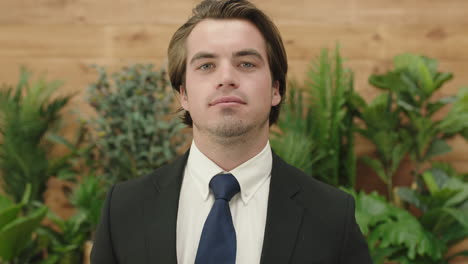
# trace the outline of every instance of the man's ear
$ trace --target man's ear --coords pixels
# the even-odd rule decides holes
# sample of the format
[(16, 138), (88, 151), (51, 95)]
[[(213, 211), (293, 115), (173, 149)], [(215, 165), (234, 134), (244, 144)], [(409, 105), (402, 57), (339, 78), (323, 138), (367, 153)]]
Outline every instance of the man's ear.
[(180, 101), (182, 108), (184, 108), (184, 110), (188, 111), (188, 100), (186, 90), (184, 86), (185, 85), (180, 85), (179, 89)]
[(277, 81), (277, 80), (273, 82), (272, 93), (272, 106), (276, 106), (277, 105), (281, 102), (281, 98), (282, 98), (279, 90), (280, 86), (279, 81)]

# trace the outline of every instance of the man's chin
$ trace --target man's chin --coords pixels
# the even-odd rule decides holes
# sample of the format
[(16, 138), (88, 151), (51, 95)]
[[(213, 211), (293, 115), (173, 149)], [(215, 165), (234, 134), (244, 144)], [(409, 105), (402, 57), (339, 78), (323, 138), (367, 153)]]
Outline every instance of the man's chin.
[(238, 122), (232, 122), (221, 124), (212, 129), (212, 134), (213, 134), (218, 137), (231, 138), (236, 137), (240, 137), (248, 133), (252, 128), (252, 127), (247, 126), (240, 120), (236, 121)]
[(261, 130), (264, 126), (268, 126), (268, 117), (266, 117), (264, 122), (255, 123), (255, 122), (251, 123), (245, 122), (245, 120), (235, 115), (225, 114), (223, 118), (210, 123), (206, 123), (200, 126), (200, 123), (194, 122), (194, 126), (199, 132), (208, 134), (212, 136), (216, 137), (220, 139), (224, 138), (229, 139), (241, 138), (249, 134), (255, 130)]

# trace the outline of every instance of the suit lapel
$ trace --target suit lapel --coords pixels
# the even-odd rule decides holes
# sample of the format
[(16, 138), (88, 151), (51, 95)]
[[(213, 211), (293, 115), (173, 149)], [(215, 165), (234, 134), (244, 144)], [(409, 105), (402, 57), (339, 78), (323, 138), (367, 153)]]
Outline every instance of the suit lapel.
[[(151, 191), (145, 194), (144, 205), (144, 223), (146, 232), (145, 237), (145, 246), (149, 263), (177, 264), (176, 241), (177, 217), (180, 191), (185, 167), (189, 151), (171, 164), (156, 171), (152, 178), (154, 186), (150, 186)], [(267, 216), (261, 260), (261, 264), (274, 263), (288, 263), (293, 252), (302, 221), (304, 208), (297, 203), (295, 198), (300, 192), (300, 186), (287, 175), (292, 172), (287, 168), (288, 165), (273, 153), (273, 163), (267, 212)]]
[(288, 263), (293, 252), (302, 221), (304, 208), (295, 201), (294, 197), (300, 193), (300, 186), (294, 181), (294, 177), (288, 177), (291, 172), (286, 163), (280, 159), (277, 155), (273, 153), (273, 163), (268, 202), (267, 216), (261, 260), (261, 264), (274, 263)]
[(176, 236), (177, 220), (179, 197), (183, 176), (184, 170), (188, 155), (188, 150), (187, 153), (173, 162), (173, 163), (156, 171), (155, 175), (151, 176), (154, 186), (151, 186), (151, 191), (145, 195), (144, 206), (144, 211), (145, 237), (147, 257), (149, 259), (148, 263), (156, 263), (177, 264), (176, 241)]

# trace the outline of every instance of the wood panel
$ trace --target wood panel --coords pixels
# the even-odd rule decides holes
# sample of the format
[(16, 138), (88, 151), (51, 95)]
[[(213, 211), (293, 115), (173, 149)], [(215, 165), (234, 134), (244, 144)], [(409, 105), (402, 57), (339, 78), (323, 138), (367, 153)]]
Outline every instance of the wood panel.
[(193, 7), (198, 1), (191, 0), (173, 1), (166, 0), (162, 1), (150, 1), (140, 0), (136, 1), (128, 0), (121, 1), (105, 0), (37, 0), (33, 1), (25, 0), (21, 0), (11, 1), (5, 0), (0, 2), (0, 23), (5, 24), (107, 24), (161, 24), (174, 23), (181, 24), (190, 14)]
[(320, 48), (325, 47), (333, 47), (339, 41), (349, 59), (374, 59), (379, 60), (392, 58), (395, 55), (405, 52), (411, 52), (446, 60), (464, 60), (468, 59), (468, 41), (467, 26), (461, 26), (441, 27), (429, 25), (408, 25), (404, 26), (374, 25), (319, 25), (313, 26), (307, 25), (291, 26), (280, 26), (281, 31), (291, 59), (305, 58), (317, 53)]
[(168, 43), (172, 34), (177, 29), (173, 26), (160, 25), (116, 26), (67, 25), (0, 25), (0, 58), (35, 58), (39, 57), (44, 58), (126, 58), (165, 57)]
[[(331, 0), (327, 1), (311, 0), (293, 0), (286, 2), (282, 0), (252, 0), (256, 5), (261, 8), (279, 24), (289, 24), (300, 25), (305, 23), (322, 24), (348, 24), (353, 23), (374, 25), (383, 23), (393, 25), (400, 24), (440, 24), (451, 25), (468, 24), (466, 13), (468, 9), (468, 2), (464, 0), (451, 0), (447, 1), (431, 0), (399, 0), (395, 1), (381, 0)], [(172, 23), (181, 24), (190, 14), (191, 9), (200, 1), (190, 0), (173, 1), (169, 0), (147, 1), (143, 0), (135, 1), (127, 0), (123, 1), (101, 0), (97, 1), (91, 0), (19, 0), (11, 1), (5, 0), (0, 2), (0, 23), (19, 24), (72, 24), (76, 23), (97, 24), (165, 23)]]
[(427, 0), (399, 0), (395, 1), (381, 0), (340, 0), (318, 1), (320, 0), (304, 1), (294, 0), (285, 5), (283, 0), (259, 0), (254, 2), (268, 14), (271, 15), (278, 24), (290, 24), (301, 25), (305, 23), (324, 24), (367, 24), (371, 25), (380, 24), (400, 25), (415, 24), (444, 24), (457, 25), (461, 22), (468, 23), (466, 12), (468, 8), (468, 2), (463, 0), (451, 0), (447, 1)]
[[(461, 25), (448, 28), (421, 25), (405, 26), (341, 26), (333, 25), (311, 26), (306, 25), (294, 26), (287, 25), (280, 27), (288, 53), (288, 57), (293, 60), (311, 58), (317, 54), (322, 47), (333, 47), (340, 42), (347, 59), (378, 60), (391, 59), (394, 55), (406, 52), (410, 52), (422, 54), (442, 60), (468, 60), (468, 40), (467, 27)], [(0, 58), (11, 57), (65, 57), (84, 58), (101, 57), (110, 58), (161, 58), (165, 57), (168, 43), (177, 26), (161, 24), (147, 25), (57, 25), (8, 25), (2, 24), (0, 28)]]

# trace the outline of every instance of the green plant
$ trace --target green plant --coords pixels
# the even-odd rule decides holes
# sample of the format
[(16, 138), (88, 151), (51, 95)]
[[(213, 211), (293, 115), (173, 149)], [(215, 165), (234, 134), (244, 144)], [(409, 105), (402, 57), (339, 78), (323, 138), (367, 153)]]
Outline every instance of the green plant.
[(32, 243), (32, 235), (40, 225), (41, 221), (45, 216), (47, 212), (47, 207), (42, 206), (24, 215), (21, 214), (21, 210), (29, 201), (31, 193), (31, 184), (26, 186), (25, 192), (20, 203), (16, 204), (5, 196), (0, 195), (0, 263), (26, 263), (31, 256), (30, 252), (24, 252), (27, 247)]
[(38, 246), (47, 254), (42, 261), (38, 262), (41, 264), (71, 264), (82, 263), (84, 242), (88, 239), (89, 228), (87, 225), (87, 215), (83, 212), (78, 211), (74, 216), (67, 220), (62, 219), (51, 213), (49, 213), (48, 217), (58, 229), (57, 230), (49, 226), (40, 227), (37, 231), (38, 239)]
[(105, 188), (105, 184), (100, 177), (94, 175), (84, 176), (75, 188), (70, 198), (72, 204), (79, 212), (85, 216), (85, 220), (83, 221), (84, 229), (82, 232), (88, 234), (86, 239), (92, 239), (100, 218), (100, 214), (105, 198), (107, 189)]
[(42, 195), (49, 177), (57, 173), (54, 169), (53, 162), (47, 154), (52, 148), (51, 142), (47, 140), (47, 135), (56, 128), (61, 117), (60, 112), (70, 100), (69, 96), (52, 99), (53, 94), (60, 85), (58, 81), (47, 82), (42, 78), (29, 85), (30, 73), (22, 68), (19, 82), (16, 87), (5, 86), (0, 89), (0, 173), (2, 189), (17, 202), (21, 200), (27, 184), (31, 183), (31, 200), (42, 200)]
[(342, 58), (337, 47), (334, 53), (330, 56), (327, 49), (322, 50), (320, 58), (313, 62), (308, 72), (308, 77), (303, 87), (294, 82), (291, 83), (285, 106), (278, 123), (280, 133), (274, 134), (271, 141), (273, 149), (290, 163), (300, 168), (311, 175), (333, 185), (355, 186), (355, 172), (354, 135), (353, 113), (349, 110), (348, 105), (353, 93), (353, 73), (344, 67)]
[(304, 93), (295, 82), (291, 82), (289, 86), (289, 91), (278, 122), (278, 125), (281, 131), (278, 133), (273, 133), (273, 136), (270, 141), (273, 149), (290, 164), (301, 169), (308, 174), (312, 174), (312, 166), (317, 158), (312, 156), (311, 151), (315, 146), (309, 133), (310, 129), (311, 114), (310, 111), (305, 104)]
[[(393, 185), (392, 178), (405, 156), (409, 155), (413, 161), (415, 167), (413, 174), (417, 181), (417, 176), (421, 174), (420, 169), (425, 162), (429, 162), (435, 157), (449, 152), (451, 149), (446, 140), (458, 134), (468, 139), (468, 89), (460, 89), (458, 96), (451, 96), (433, 100), (434, 93), (441, 88), (443, 84), (454, 77), (451, 73), (437, 72), (437, 60), (411, 54), (404, 54), (394, 57), (394, 63), (395, 69), (384, 74), (371, 76), (368, 81), (376, 87), (385, 91), (368, 104), (357, 94), (353, 95), (353, 107), (363, 122), (358, 131), (375, 145), (376, 149), (375, 158), (369, 157), (363, 157), (363, 161), (374, 170), (386, 185), (389, 199), (393, 199)], [(440, 119), (435, 119), (435, 115), (445, 106), (452, 106), (451, 111)]]
[(439, 264), (446, 263), (444, 259), (444, 253), (447, 249), (445, 244), (424, 227), (417, 218), (404, 209), (395, 206), (385, 200), (385, 198), (375, 193), (367, 194), (363, 192), (357, 193), (352, 190), (345, 190), (354, 196), (356, 204), (356, 219), (361, 229), (362, 233), (366, 236), (372, 257), (375, 264), (382, 264), (388, 261), (396, 261), (401, 264)]
[[(423, 226), (448, 247), (453, 245), (468, 237), (468, 183), (462, 181), (460, 176), (447, 164), (435, 164), (432, 168), (427, 170), (421, 175), (419, 184), (413, 189), (405, 187), (398, 188), (398, 194), (402, 200), (414, 206), (420, 210), (422, 215), (419, 220)], [(459, 255), (468, 255), (468, 250), (456, 253), (451, 256), (447, 256), (447, 260)]]
[[(371, 226), (372, 232), (367, 233), (369, 243), (372, 247), (376, 263), (391, 259), (400, 263), (446, 263), (458, 254), (468, 254), (462, 251), (446, 258), (447, 249), (455, 243), (467, 237), (468, 214), (466, 212), (468, 193), (462, 179), (454, 170), (446, 165), (435, 165), (432, 169), (422, 173), (421, 169), (424, 164), (432, 161), (434, 157), (447, 153), (451, 150), (446, 140), (458, 134), (468, 139), (468, 89), (462, 87), (457, 95), (434, 100), (434, 94), (442, 85), (454, 76), (450, 73), (437, 72), (437, 60), (411, 54), (402, 54), (394, 58), (395, 69), (384, 74), (371, 76), (368, 82), (385, 91), (368, 104), (357, 94), (352, 95), (352, 107), (361, 120), (358, 131), (376, 146), (375, 158), (363, 157), (363, 161), (374, 170), (386, 185), (390, 204), (381, 199), (382, 208), (391, 213), (376, 218)], [(408, 154), (414, 164), (413, 179), (415, 189), (401, 187), (397, 189), (398, 196), (407, 203), (420, 209), (421, 217), (415, 217), (403, 209), (390, 205), (397, 204), (397, 197), (393, 197), (394, 189), (392, 179), (401, 162)], [(448, 114), (442, 115), (439, 111), (446, 106), (452, 106)], [(366, 205), (371, 210), (375, 209), (370, 205)], [(368, 226), (364, 220), (363, 226)], [(367, 212), (360, 212), (364, 216)]]
[(47, 139), (52, 143), (63, 146), (68, 150), (62, 154), (51, 159), (50, 160), (49, 171), (54, 172), (53, 175), (62, 180), (76, 183), (80, 175), (94, 174), (93, 173), (98, 170), (96, 158), (94, 154), (95, 146), (91, 141), (91, 136), (87, 122), (81, 119), (79, 126), (75, 131), (77, 131), (70, 140), (55, 133), (48, 134)]
[[(414, 176), (421, 175), (420, 169), (424, 163), (439, 155), (445, 154), (451, 150), (446, 140), (458, 134), (468, 139), (468, 88), (460, 89), (458, 96), (448, 96), (437, 100), (433, 100), (434, 95), (445, 83), (453, 78), (453, 73), (438, 72), (438, 62), (434, 59), (412, 54), (404, 54), (394, 57), (394, 70), (381, 75), (373, 75), (369, 78), (369, 82), (376, 87), (388, 92), (392, 95), (391, 106), (397, 114), (401, 113), (400, 129), (410, 136), (403, 135), (410, 144), (409, 153), (415, 164)], [(435, 121), (435, 116), (444, 106), (452, 105), (451, 111), (446, 115)]]
[(101, 166), (104, 170), (104, 174), (109, 181), (119, 181), (143, 175), (166, 163), (175, 157), (178, 149), (185, 139), (181, 131), (183, 124), (173, 116), (171, 108), (174, 102), (174, 95), (170, 88), (164, 71), (154, 72), (151, 65), (134, 65), (112, 75), (113, 83), (109, 79), (104, 68), (98, 68), (99, 76), (98, 80), (89, 86), (90, 100), (91, 104), (97, 112), (98, 117), (91, 122), (97, 133), (96, 144), (99, 150), (99, 158), (102, 162)]
[(387, 192), (390, 200), (393, 201), (393, 183), (392, 179), (401, 162), (410, 149), (410, 136), (406, 130), (401, 129), (403, 125), (400, 115), (400, 111), (393, 109), (393, 95), (390, 93), (383, 93), (376, 97), (372, 102), (368, 104), (356, 94), (354, 97), (354, 104), (360, 105), (361, 109), (360, 117), (363, 122), (361, 126), (357, 131), (372, 142), (376, 148), (376, 158), (365, 156), (361, 158), (364, 162), (376, 172), (379, 177), (387, 186)]
[(100, 211), (105, 198), (106, 189), (100, 177), (90, 175), (81, 179), (73, 190), (70, 197), (71, 204), (76, 208), (76, 212), (70, 219), (62, 219), (50, 211), (47, 218), (52, 222), (52, 225), (42, 226), (37, 230), (37, 242), (30, 250), (35, 253), (36, 263), (41, 264), (74, 264), (83, 262), (83, 251), (86, 241), (91, 240), (92, 238), (100, 217)]

